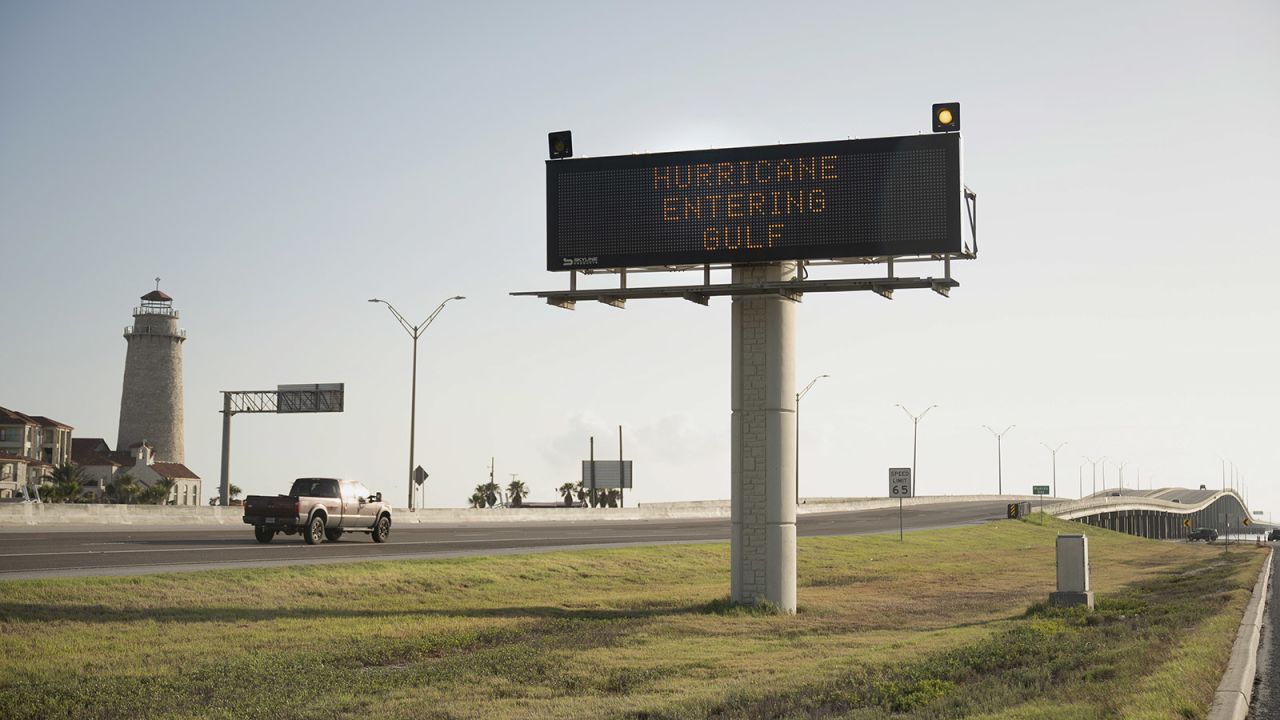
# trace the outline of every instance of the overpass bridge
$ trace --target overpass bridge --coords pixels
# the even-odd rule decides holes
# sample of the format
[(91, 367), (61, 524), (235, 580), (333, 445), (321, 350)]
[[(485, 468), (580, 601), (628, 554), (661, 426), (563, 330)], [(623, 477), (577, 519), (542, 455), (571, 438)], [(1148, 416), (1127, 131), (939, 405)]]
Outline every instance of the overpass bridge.
[[(1233, 489), (1217, 490), (1202, 488), (1197, 490), (1181, 488), (1164, 488), (1148, 490), (1107, 489), (1078, 500), (1057, 503), (1046, 507), (1045, 512), (1061, 519), (1072, 520), (1089, 525), (1154, 539), (1183, 539), (1195, 528), (1212, 528), (1222, 536), (1266, 533), (1272, 526), (1254, 519), (1241, 496)], [(1247, 517), (1252, 525), (1246, 527), (1243, 522)]]

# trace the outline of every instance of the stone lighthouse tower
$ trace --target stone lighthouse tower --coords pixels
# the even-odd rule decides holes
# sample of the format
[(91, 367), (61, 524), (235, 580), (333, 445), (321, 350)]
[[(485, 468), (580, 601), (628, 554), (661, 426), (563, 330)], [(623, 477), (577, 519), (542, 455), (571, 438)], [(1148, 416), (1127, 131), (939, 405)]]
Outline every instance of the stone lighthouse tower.
[(140, 306), (134, 309), (134, 325), (125, 328), (124, 337), (128, 343), (121, 403), (117, 450), (126, 451), (139, 442), (145, 441), (151, 446), (156, 460), (173, 463), (184, 463), (184, 434), (182, 368), (182, 345), (186, 338), (186, 332), (176, 326), (179, 314), (172, 306), (173, 298), (160, 290), (157, 277), (157, 289), (142, 296)]

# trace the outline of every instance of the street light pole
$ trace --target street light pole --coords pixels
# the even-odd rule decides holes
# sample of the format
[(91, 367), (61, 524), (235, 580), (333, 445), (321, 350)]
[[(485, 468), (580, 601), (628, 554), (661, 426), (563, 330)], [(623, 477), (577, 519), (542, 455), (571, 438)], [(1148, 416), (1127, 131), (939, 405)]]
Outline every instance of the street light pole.
[(997, 439), (998, 461), (998, 495), (1002, 495), (1002, 439), (1004, 434), (1017, 425), (1009, 425), (1005, 430), (998, 433), (989, 426), (982, 426), (990, 431)]
[(1078, 468), (1078, 498), (1083, 498), (1083, 466), (1088, 462), (1082, 462)]
[(1105, 457), (1101, 457), (1096, 460), (1094, 460), (1086, 456), (1082, 456), (1084, 460), (1090, 463), (1092, 467), (1092, 494), (1096, 494), (1097, 490), (1097, 467), (1099, 463), (1105, 461)]
[(1051, 447), (1045, 443), (1041, 443), (1051, 454), (1053, 468), (1052, 472), (1053, 494), (1055, 498), (1057, 497), (1056, 484), (1056, 452), (1068, 443), (1065, 441), (1055, 447)]
[(1119, 490), (1122, 496), (1124, 491), (1123, 472), (1124, 468), (1129, 464), (1126, 462), (1120, 462), (1118, 466), (1119, 480)]
[(913, 445), (912, 468), (912, 496), (915, 497), (918, 493), (916, 464), (917, 457), (918, 423), (925, 417), (930, 410), (937, 407), (937, 405), (931, 405), (923, 411), (917, 416), (913, 414), (902, 405), (898, 403), (896, 406), (903, 410), (913, 422)]
[(827, 373), (814, 377), (804, 388), (804, 389), (796, 394), (795, 425), (795, 504), (799, 505), (800, 497), (799, 487), (800, 439), (800, 401), (814, 386), (819, 379), (830, 377)]
[(441, 312), (448, 301), (466, 299), (462, 296), (453, 296), (442, 301), (430, 315), (421, 323), (417, 325), (410, 324), (398, 310), (389, 302), (375, 298), (368, 300), (372, 303), (379, 303), (385, 305), (413, 340), (411, 380), (411, 416), (410, 421), (408, 487), (408, 510), (415, 511), (414, 492), (414, 457), (416, 430), (416, 376), (418, 341), (423, 333)]

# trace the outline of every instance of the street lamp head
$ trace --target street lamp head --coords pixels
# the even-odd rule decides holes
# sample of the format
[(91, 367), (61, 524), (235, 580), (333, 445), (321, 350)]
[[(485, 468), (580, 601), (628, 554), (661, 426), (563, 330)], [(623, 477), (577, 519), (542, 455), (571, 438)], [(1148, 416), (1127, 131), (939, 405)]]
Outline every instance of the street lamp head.
[(377, 303), (384, 302), (381, 300), (376, 298), (372, 298), (368, 300), (368, 302), (373, 303)]
[(465, 296), (454, 296), (454, 297), (450, 299), (457, 300), (462, 300), (466, 299)]

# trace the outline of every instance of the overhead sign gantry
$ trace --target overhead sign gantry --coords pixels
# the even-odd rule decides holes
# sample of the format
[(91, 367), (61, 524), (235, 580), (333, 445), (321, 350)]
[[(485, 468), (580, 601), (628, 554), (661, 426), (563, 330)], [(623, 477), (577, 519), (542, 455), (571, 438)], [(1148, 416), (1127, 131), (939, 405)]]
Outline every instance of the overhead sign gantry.
[(239, 413), (269, 413), (282, 414), (328, 412), (344, 412), (345, 391), (343, 383), (277, 385), (276, 391), (223, 391), (223, 409), (222, 448), (219, 503), (226, 507), (230, 501), (230, 481), (229, 476), (231, 421), (232, 416)]

